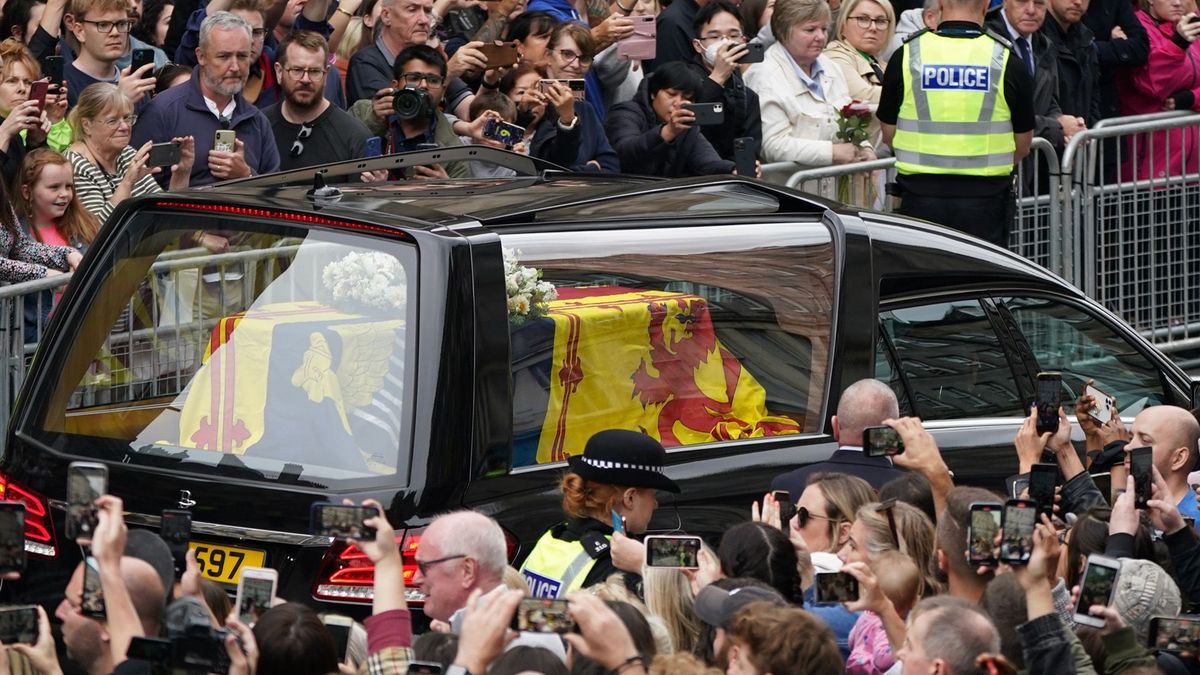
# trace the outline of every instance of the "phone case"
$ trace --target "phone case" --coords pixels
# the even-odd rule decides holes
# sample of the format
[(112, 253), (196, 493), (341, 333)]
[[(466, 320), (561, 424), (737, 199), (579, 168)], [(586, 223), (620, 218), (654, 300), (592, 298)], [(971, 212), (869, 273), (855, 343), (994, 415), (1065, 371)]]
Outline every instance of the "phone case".
[(515, 44), (498, 41), (492, 44), (484, 44), (479, 49), (484, 55), (486, 61), (489, 68), (505, 67), (516, 65), (519, 61), (519, 53)]
[(236, 136), (235, 132), (228, 130), (220, 130), (215, 133), (214, 145), (213, 149), (219, 151), (234, 152), (236, 148)]
[(629, 18), (634, 19), (633, 34), (617, 42), (617, 52), (619, 57), (629, 60), (648, 60), (656, 58), (656, 43), (657, 25), (654, 17), (635, 16)]
[(1093, 409), (1089, 411), (1089, 415), (1101, 424), (1107, 424), (1117, 412), (1115, 409), (1115, 399), (1104, 392), (1094, 387), (1088, 386), (1084, 393), (1093, 397), (1095, 403)]

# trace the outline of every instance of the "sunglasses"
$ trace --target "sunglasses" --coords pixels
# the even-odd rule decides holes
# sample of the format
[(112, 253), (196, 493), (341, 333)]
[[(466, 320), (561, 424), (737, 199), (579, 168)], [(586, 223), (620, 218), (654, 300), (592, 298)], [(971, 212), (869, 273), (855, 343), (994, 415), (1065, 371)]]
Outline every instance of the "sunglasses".
[(313, 129), (309, 124), (303, 123), (291, 148), (290, 153), (292, 157), (298, 157), (304, 150), (304, 145), (303, 140), (307, 139), (311, 134)]
[(820, 519), (832, 522), (836, 522), (836, 519), (826, 515), (822, 515), (811, 513), (804, 505), (797, 508), (798, 525), (801, 529), (807, 526), (808, 522), (812, 519)]
[(893, 545), (896, 549), (902, 553), (906, 553), (902, 539), (899, 537), (894, 512), (896, 504), (896, 499), (890, 499), (875, 506), (875, 512), (884, 514), (886, 518)]

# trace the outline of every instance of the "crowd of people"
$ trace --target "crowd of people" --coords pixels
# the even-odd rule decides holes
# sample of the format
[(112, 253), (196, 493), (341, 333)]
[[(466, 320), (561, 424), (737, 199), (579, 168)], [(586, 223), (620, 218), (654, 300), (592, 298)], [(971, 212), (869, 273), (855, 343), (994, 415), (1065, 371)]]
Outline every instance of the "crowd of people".
[[(447, 675), (576, 674), (767, 675), (965, 674), (1179, 674), (1200, 672), (1195, 608), (1200, 605), (1200, 536), (1192, 525), (1198, 513), (1195, 480), (1200, 424), (1191, 410), (1163, 405), (1143, 409), (1127, 431), (1117, 416), (1102, 426), (1088, 414), (1095, 402), (1083, 396), (1073, 411), (1086, 437), (1083, 454), (1070, 442), (1070, 422), (1060, 409), (1058, 431), (1038, 434), (1036, 409), (1013, 439), (1019, 469), (1007, 494), (956, 484), (933, 438), (916, 418), (900, 417), (892, 390), (877, 380), (861, 380), (842, 393), (833, 426), (841, 449), (828, 460), (778, 477), (772, 487), (791, 486), (746, 506), (747, 520), (727, 529), (696, 555), (648, 559), (642, 538), (658, 505), (656, 494), (680, 489), (663, 471), (666, 453), (656, 441), (635, 431), (599, 431), (571, 461), (560, 482), (564, 520), (548, 529), (518, 569), (509, 565), (505, 533), (494, 519), (469, 509), (437, 515), (421, 533), (412, 583), (423, 597), (423, 621), (414, 621), (395, 532), (381, 504), (368, 499), (370, 540), (351, 540), (375, 566), (372, 614), (351, 632), (343, 655), (319, 615), (303, 604), (279, 600), (247, 626), (220, 587), (202, 579), (192, 551), (178, 580), (168, 545), (151, 532), (126, 528), (120, 498), (107, 494), (97, 499), (98, 523), (84, 543), (95, 561), (107, 615), (98, 619), (84, 611), (85, 562), (76, 569), (56, 610), (66, 656), (90, 675), (149, 675), (164, 666), (129, 645), (142, 637), (197, 635), (195, 623), (225, 645), (229, 675), (287, 675), (443, 673)], [(1022, 523), (983, 528), (971, 518), (980, 508), (1026, 497), (1025, 478), (1045, 456), (1052, 456), (1061, 476), (1052, 507), (1031, 528), (1018, 563), (986, 560)], [(11, 646), (0, 670), (55, 675), (65, 672), (48, 618), (43, 611), (36, 642)], [(1153, 495), (1140, 508), (1126, 454), (1134, 446), (1152, 448)], [(870, 458), (862, 453), (864, 428), (890, 425), (904, 439), (904, 453)], [(1084, 581), (1097, 555), (1111, 562), (1107, 586)], [(1094, 476), (1102, 472), (1124, 489), (1101, 491)]]

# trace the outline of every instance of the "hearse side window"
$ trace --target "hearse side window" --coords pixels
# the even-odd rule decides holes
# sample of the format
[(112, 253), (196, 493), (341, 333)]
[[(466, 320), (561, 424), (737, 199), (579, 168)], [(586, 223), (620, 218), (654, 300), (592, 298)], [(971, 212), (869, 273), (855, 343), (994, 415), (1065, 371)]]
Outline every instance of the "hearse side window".
[[(163, 211), (137, 214), (94, 263), (106, 272), (88, 291), (83, 317), (73, 317), (71, 344), (57, 352), (62, 374), (44, 403), (39, 427), (29, 432), (45, 444), (67, 453), (210, 475), (321, 486), (347, 486), (407, 479), (414, 353), (416, 250), (411, 244), (340, 231), (303, 229), (279, 220), (213, 216), (197, 212)], [(224, 245), (216, 252), (197, 245), (202, 231), (209, 246), (219, 237)]]
[(1010, 364), (988, 316), (978, 300), (966, 299), (882, 311), (880, 315), (884, 338), (889, 341), (900, 361), (900, 366), (914, 397), (915, 413), (925, 420), (941, 420), (980, 417), (1019, 416), (1023, 407), (1016, 389)]
[(580, 452), (591, 434), (604, 428), (642, 429), (669, 447), (818, 431), (824, 392), (833, 302), (833, 247), (827, 228), (819, 223), (639, 229), (502, 235), (505, 250), (517, 253), (520, 263), (554, 286), (559, 297), (547, 305), (545, 316), (510, 321), (514, 394), (514, 466), (551, 463)]
[(1127, 340), (1105, 322), (1077, 308), (1059, 301), (1037, 297), (1008, 297), (999, 300), (1015, 319), (1042, 371), (1057, 371), (1063, 373), (1064, 400), (1070, 401), (1081, 395), (1088, 379), (1094, 379), (1097, 388), (1115, 397), (1124, 416), (1133, 416), (1144, 407), (1167, 402), (1159, 370)]
[(876, 342), (875, 363), (875, 378), (887, 384), (894, 392), (898, 400), (900, 415), (905, 416), (912, 415), (912, 406), (899, 371), (895, 364), (894, 359), (880, 328), (880, 335)]

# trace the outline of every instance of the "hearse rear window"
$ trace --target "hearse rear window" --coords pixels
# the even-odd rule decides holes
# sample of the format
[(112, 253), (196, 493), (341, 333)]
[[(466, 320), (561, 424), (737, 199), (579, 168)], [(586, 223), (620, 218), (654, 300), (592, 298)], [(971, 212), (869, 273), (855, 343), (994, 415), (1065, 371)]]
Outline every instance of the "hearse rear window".
[(322, 486), (367, 481), (383, 476), (407, 478), (409, 449), (416, 282), (416, 250), (412, 245), (343, 231), (309, 230), (273, 221), (164, 210), (136, 215), (95, 263), (108, 272), (99, 288), (87, 298), (85, 316), (72, 318), (72, 342), (35, 437), (68, 453), (207, 474)]
[[(609, 427), (644, 431), (671, 447), (819, 431), (825, 383), (834, 293), (833, 249), (829, 232), (819, 223), (806, 223), (502, 234), (508, 257), (514, 409), (513, 466), (554, 463), (580, 452), (590, 434)], [(538, 273), (557, 297), (541, 305), (521, 292)]]

